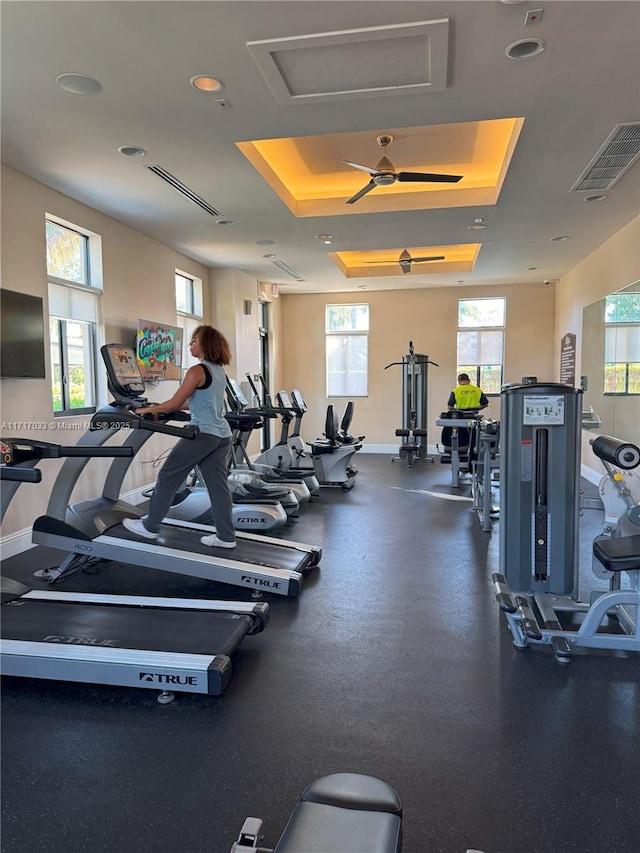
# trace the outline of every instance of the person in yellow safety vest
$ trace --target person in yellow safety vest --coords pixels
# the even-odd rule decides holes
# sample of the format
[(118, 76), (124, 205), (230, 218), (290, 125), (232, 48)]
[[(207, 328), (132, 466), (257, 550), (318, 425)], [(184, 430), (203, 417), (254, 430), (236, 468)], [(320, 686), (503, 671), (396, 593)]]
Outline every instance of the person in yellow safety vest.
[(471, 383), (469, 376), (465, 373), (458, 374), (458, 386), (451, 391), (448, 401), (448, 410), (451, 411), (455, 409), (464, 410), (474, 410), (479, 411), (485, 408), (489, 405), (489, 400), (481, 389)]

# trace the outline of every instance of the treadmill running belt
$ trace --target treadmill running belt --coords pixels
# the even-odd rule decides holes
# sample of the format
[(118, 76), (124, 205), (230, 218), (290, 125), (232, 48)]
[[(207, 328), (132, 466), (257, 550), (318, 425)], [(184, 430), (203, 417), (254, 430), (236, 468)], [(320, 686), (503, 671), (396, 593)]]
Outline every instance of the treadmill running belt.
[(23, 600), (2, 606), (2, 639), (58, 643), (206, 655), (231, 655), (252, 627), (251, 618), (241, 614), (178, 610), (169, 612), (151, 608), (95, 605), (28, 600)]
[(205, 533), (196, 530), (165, 524), (161, 526), (159, 538), (155, 540), (146, 540), (131, 533), (120, 523), (106, 529), (104, 535), (132, 541), (145, 542), (153, 546), (154, 544), (218, 558), (222, 557), (231, 560), (235, 560), (255, 565), (300, 572), (308, 565), (311, 559), (310, 553), (283, 546), (277, 543), (273, 544), (238, 538), (236, 548), (232, 549), (211, 548), (200, 543), (200, 539)]

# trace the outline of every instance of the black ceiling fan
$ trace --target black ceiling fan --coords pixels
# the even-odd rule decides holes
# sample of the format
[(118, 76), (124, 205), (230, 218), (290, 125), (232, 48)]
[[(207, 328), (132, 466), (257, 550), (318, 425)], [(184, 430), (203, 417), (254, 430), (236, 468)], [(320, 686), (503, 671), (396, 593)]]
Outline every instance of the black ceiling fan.
[(374, 169), (351, 161), (343, 160), (341, 162), (354, 168), (370, 173), (371, 181), (345, 203), (353, 204), (369, 192), (379, 186), (386, 186), (397, 182), (429, 182), (456, 183), (461, 180), (463, 176), (442, 174), (400, 171), (396, 172), (394, 166), (386, 156), (386, 149), (393, 141), (394, 137), (390, 135), (381, 135), (376, 138), (378, 143), (383, 148), (383, 156)]
[(367, 264), (387, 265), (394, 263), (399, 263), (403, 273), (409, 273), (411, 270), (411, 265), (414, 263), (431, 262), (444, 260), (445, 256), (416, 257), (412, 257), (408, 251), (405, 248), (401, 253), (398, 259), (377, 261), (368, 261)]

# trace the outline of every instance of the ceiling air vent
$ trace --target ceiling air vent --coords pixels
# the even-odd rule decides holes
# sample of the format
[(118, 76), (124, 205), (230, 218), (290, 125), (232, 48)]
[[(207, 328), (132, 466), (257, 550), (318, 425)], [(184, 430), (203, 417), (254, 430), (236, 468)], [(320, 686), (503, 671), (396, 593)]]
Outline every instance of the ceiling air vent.
[(619, 179), (633, 164), (640, 154), (640, 122), (632, 122), (618, 124), (576, 182), (571, 188), (571, 192), (606, 190), (613, 186)]
[(304, 280), (299, 274), (286, 264), (280, 260), (276, 259), (271, 262), (284, 272), (293, 278), (299, 281), (303, 281)]
[(179, 180), (173, 175), (158, 165), (153, 165), (145, 167), (155, 174), (172, 187), (212, 216), (218, 217), (222, 214), (212, 206)]

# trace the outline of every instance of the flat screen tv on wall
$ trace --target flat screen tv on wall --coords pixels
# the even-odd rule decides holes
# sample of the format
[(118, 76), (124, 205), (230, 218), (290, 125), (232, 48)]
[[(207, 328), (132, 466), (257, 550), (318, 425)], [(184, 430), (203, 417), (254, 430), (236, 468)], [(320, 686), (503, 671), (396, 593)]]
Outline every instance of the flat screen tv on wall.
[(0, 377), (4, 379), (32, 378), (45, 379), (45, 346), (43, 300), (39, 297), (0, 288)]

